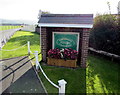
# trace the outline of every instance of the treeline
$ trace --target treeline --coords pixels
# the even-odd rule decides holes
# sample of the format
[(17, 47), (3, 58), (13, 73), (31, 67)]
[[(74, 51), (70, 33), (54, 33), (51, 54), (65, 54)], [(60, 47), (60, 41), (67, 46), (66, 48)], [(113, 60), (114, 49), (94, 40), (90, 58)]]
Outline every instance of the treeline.
[(105, 14), (103, 15), (99, 15), (94, 18), (94, 24), (92, 30), (91, 28), (90, 37), (90, 42), (89, 46), (97, 50), (101, 50), (111, 53), (115, 54), (120, 55), (120, 15)]

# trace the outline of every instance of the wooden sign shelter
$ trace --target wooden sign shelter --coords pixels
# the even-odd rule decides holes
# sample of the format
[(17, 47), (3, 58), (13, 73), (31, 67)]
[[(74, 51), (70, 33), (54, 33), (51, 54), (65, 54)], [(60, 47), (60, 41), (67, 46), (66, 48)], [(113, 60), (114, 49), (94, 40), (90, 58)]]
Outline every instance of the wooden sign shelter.
[(81, 65), (82, 67), (86, 67), (86, 61), (88, 53), (88, 47), (89, 37), (90, 31), (88, 31), (92, 28), (93, 24), (93, 14), (41, 14), (41, 16), (38, 22), (38, 28), (36, 28), (36, 31), (40, 33), (41, 37), (41, 42), (42, 58), (43, 56), (42, 60), (46, 62), (47, 60), (47, 53), (50, 49), (59, 48), (59, 49), (66, 48), (71, 48), (78, 51), (79, 52), (77, 60), (77, 63)]

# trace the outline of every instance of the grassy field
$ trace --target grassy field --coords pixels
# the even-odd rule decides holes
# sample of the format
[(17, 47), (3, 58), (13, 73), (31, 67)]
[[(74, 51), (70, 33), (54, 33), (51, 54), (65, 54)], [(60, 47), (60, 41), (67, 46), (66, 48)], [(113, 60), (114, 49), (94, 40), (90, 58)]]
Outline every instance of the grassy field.
[(0, 31), (5, 30), (13, 29), (22, 27), (20, 26), (0, 26)]
[[(28, 54), (28, 50), (27, 45), (17, 50), (13, 51), (2, 51), (5, 50), (10, 50), (18, 48), (22, 46), (28, 42), (26, 41), (30, 41), (30, 47), (32, 52), (36, 51), (40, 52), (40, 44), (39, 46), (40, 42), (39, 39), (39, 35), (33, 32), (19, 31), (17, 31), (14, 35), (6, 44), (2, 49), (4, 50), (0, 51), (1, 54), (2, 52), (2, 59), (15, 57), (24, 56)], [(33, 55), (32, 56), (33, 58)]]
[[(90, 55), (89, 56), (87, 62), (88, 66), (87, 69), (77, 68), (78, 69), (62, 68), (49, 66), (43, 65), (42, 66), (44, 69), (49, 78), (55, 83), (58, 84), (57, 81), (61, 79), (65, 79), (67, 82), (66, 89), (66, 93), (74, 93), (72, 94), (79, 93), (88, 93), (97, 94), (101, 93), (103, 94), (107, 93), (108, 94), (112, 93), (116, 94), (120, 92), (119, 90), (120, 88), (120, 82), (119, 84), (120, 77), (118, 75), (120, 72), (119, 66), (118, 64), (107, 60), (103, 58), (97, 57)], [(42, 80), (49, 94), (50, 93), (57, 93), (58, 91), (57, 89), (53, 87), (50, 83), (48, 83), (41, 73), (39, 73)]]
[(119, 81), (120, 79), (119, 75), (120, 71), (120, 65), (119, 63), (115, 63), (100, 57), (92, 56), (90, 55), (88, 58), (87, 65), (88, 63), (88, 68), (86, 70), (86, 80), (87, 84), (86, 82), (87, 92), (90, 93), (112, 93), (117, 94), (119, 92), (120, 95), (120, 85), (119, 87), (120, 83)]
[[(67, 82), (66, 89), (66, 93), (72, 93), (70, 94), (81, 93), (92, 93), (96, 94), (100, 93), (104, 94), (105, 93), (112, 93), (116, 94), (119, 92), (120, 86), (119, 87), (120, 83), (119, 82), (120, 78), (118, 74), (120, 73), (120, 66), (116, 63), (110, 61), (100, 57), (92, 56), (94, 55), (89, 55), (87, 62), (88, 67), (86, 69), (78, 68), (77, 69), (65, 68), (50, 66), (44, 65), (42, 62), (42, 66), (47, 75), (54, 83), (58, 84), (58, 80), (63, 79), (65, 79)], [(10, 50), (16, 48), (17, 48), (27, 43), (27, 41), (30, 41), (31, 43), (31, 49), (33, 52), (37, 50), (38, 51), (40, 52), (40, 48), (39, 43), (40, 43), (39, 39), (39, 35), (35, 33), (31, 32), (21, 31), (19, 31), (15, 33), (15, 34), (7, 43), (3, 48), (4, 49)], [(18, 50), (14, 51), (2, 51), (2, 58), (8, 58), (22, 56), (27, 55), (27, 46), (25, 46)], [(50, 93), (58, 93), (58, 89), (54, 88), (44, 77), (41, 72), (39, 74), (42, 81), (46, 88), (49, 94)], [(39, 61), (41, 57), (42, 56), (39, 56)], [(33, 57), (33, 56), (34, 55), (30, 56)]]
[[(49, 78), (56, 84), (58, 84), (58, 80), (65, 79), (63, 80), (67, 81), (66, 89), (66, 93), (71, 93), (71, 95), (74, 95), (74, 93), (85, 93), (86, 91), (86, 79), (85, 74), (86, 76), (86, 70), (84, 69), (80, 69), (82, 68), (75, 69), (65, 68), (57, 67), (42, 65), (42, 67)], [(48, 93), (58, 93), (58, 89), (57, 89), (50, 84), (44, 77), (41, 72), (39, 74), (41, 78), (41, 79), (43, 82)]]

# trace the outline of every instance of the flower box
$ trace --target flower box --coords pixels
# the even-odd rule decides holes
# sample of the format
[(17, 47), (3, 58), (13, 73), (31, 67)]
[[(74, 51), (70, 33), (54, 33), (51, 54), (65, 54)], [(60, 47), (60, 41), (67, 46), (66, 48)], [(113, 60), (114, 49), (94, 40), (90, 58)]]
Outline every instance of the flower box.
[(76, 64), (77, 60), (67, 60), (61, 59), (49, 58), (48, 56), (47, 60), (47, 64), (50, 65), (57, 66), (70, 67), (76, 67)]

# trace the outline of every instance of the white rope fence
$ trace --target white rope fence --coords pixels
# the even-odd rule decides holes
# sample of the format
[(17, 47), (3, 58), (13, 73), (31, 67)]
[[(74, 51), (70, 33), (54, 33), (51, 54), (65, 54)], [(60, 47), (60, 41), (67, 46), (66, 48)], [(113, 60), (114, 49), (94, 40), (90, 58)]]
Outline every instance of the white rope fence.
[(22, 28), (18, 28), (16, 29), (12, 29), (0, 31), (0, 47), (2, 48), (5, 44), (6, 43), (7, 43), (9, 39), (13, 36), (15, 32), (21, 29)]
[(54, 87), (59, 88), (59, 86), (52, 82), (47, 76), (43, 70), (41, 66), (38, 61), (38, 51), (35, 51), (34, 55), (35, 53), (35, 56), (37, 65), (36, 63), (36, 68), (38, 71), (39, 67), (41, 71), (45, 77)]
[(49, 79), (43, 70), (38, 60), (38, 51), (36, 51), (33, 53), (32, 52), (30, 49), (30, 42), (28, 40), (28, 54), (32, 53), (33, 55), (34, 53), (35, 57), (36, 69), (37, 71), (40, 67), (40, 69), (42, 73), (49, 83), (53, 85), (55, 87), (59, 89), (59, 95), (65, 95), (65, 85), (68, 83), (63, 79), (58, 81), (58, 84), (60, 85), (57, 85)]

